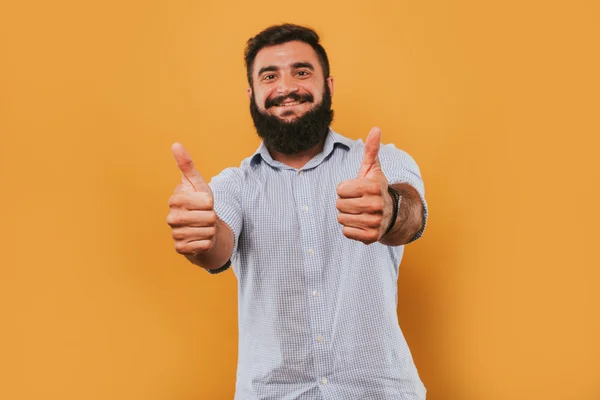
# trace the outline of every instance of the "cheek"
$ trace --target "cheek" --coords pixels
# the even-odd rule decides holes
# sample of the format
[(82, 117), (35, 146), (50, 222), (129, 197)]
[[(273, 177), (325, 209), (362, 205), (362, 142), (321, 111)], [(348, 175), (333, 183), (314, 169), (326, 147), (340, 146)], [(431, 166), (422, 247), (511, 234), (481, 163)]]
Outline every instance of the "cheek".
[(264, 111), (264, 106), (266, 98), (261, 96), (255, 95), (255, 97), (253, 101), (255, 102), (255, 104), (259, 110)]
[(300, 93), (309, 93), (313, 98), (313, 103), (317, 104), (321, 102), (323, 94), (323, 91), (311, 85), (312, 86), (301, 87), (300, 89)]
[(322, 99), (324, 94), (324, 90), (321, 89), (323, 88), (314, 88), (311, 93), (314, 96), (315, 102), (321, 102)]
[(263, 108), (264, 108), (265, 102), (267, 99), (271, 98), (276, 97), (276, 93), (270, 91), (268, 92), (264, 92), (256, 93), (255, 97), (258, 107)]

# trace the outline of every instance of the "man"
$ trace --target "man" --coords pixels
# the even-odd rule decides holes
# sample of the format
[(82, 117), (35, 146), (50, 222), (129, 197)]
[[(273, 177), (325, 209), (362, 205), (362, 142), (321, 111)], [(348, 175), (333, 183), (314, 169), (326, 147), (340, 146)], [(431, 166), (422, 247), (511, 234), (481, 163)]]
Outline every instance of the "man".
[(194, 167), (191, 157), (180, 144), (174, 144), (172, 150), (184, 177), (171, 198), (168, 218), (177, 251), (212, 274), (222, 272), (232, 265), (239, 283), (239, 348), (236, 399), (397, 399), (410, 400), (425, 399), (425, 391), (398, 323), (396, 312), (398, 267), (406, 244), (420, 237), (425, 227), (427, 211), (419, 168), (409, 155), (391, 145), (380, 146), (380, 130), (373, 127), (364, 144), (344, 137), (329, 129), (334, 115), (331, 106), (334, 84), (326, 54), (315, 31), (299, 26), (286, 24), (268, 28), (248, 41), (245, 56), (249, 86), (250, 111), (257, 131), (263, 141), (255, 154), (244, 160), (239, 168), (225, 169), (207, 185)]

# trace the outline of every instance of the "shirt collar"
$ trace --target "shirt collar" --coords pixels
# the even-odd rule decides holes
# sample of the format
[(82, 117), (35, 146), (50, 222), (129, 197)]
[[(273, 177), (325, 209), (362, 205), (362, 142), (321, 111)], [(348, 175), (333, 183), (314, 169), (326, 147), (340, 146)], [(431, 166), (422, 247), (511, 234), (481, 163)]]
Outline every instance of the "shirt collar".
[[(325, 140), (323, 151), (315, 156), (306, 164), (301, 168), (302, 170), (316, 167), (333, 152), (336, 147), (341, 147), (347, 149), (351, 148), (352, 140), (349, 139), (337, 133), (330, 128), (330, 129)], [(251, 165), (253, 166), (257, 164), (262, 160), (266, 161), (271, 167), (277, 168), (294, 169), (273, 159), (263, 142), (261, 142), (258, 148), (251, 157)]]

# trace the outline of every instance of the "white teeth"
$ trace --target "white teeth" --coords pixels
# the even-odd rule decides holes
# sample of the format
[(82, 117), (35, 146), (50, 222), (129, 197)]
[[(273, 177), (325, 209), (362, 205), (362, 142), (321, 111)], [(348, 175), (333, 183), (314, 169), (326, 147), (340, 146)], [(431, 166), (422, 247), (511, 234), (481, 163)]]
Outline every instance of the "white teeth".
[(291, 106), (296, 105), (301, 103), (298, 102), (292, 102), (288, 103), (280, 104), (280, 106)]

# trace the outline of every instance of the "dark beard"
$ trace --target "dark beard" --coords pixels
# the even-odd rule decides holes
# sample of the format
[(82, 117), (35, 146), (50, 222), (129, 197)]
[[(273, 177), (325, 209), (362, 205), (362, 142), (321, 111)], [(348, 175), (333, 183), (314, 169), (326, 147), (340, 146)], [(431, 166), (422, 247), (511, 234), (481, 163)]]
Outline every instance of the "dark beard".
[[(250, 111), (257, 133), (262, 139), (267, 149), (287, 155), (303, 152), (317, 145), (326, 137), (333, 118), (334, 113), (331, 107), (331, 98), (329, 87), (325, 85), (322, 101), (318, 106), (290, 122), (283, 121), (277, 117), (259, 111), (253, 93), (250, 103)], [(267, 100), (265, 106), (266, 110), (273, 104), (279, 104), (287, 99), (298, 101), (313, 101), (313, 97), (309, 95), (299, 95), (293, 92), (286, 96)]]

